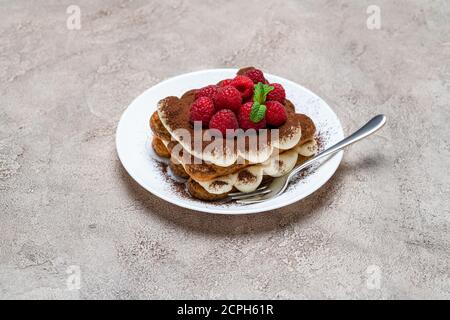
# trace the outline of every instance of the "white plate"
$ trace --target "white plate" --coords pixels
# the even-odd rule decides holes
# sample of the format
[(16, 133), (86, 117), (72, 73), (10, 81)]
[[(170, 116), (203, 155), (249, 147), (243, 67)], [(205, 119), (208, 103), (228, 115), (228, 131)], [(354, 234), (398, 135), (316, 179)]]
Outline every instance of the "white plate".
[[(227, 204), (218, 204), (203, 202), (187, 196), (175, 188), (173, 181), (162, 172), (161, 165), (151, 149), (151, 141), (152, 135), (149, 125), (149, 118), (156, 109), (158, 101), (168, 96), (180, 96), (188, 90), (216, 83), (221, 80), (234, 77), (238, 69), (213, 69), (180, 75), (162, 82), (147, 90), (133, 101), (123, 114), (119, 123), (116, 134), (116, 144), (118, 155), (124, 167), (133, 179), (138, 182), (141, 186), (155, 195), (169, 202), (182, 207), (203, 212), (223, 214), (247, 214), (272, 210), (289, 205), (306, 197), (318, 189), (327, 182), (337, 169), (343, 156), (342, 151), (321, 164), (313, 167), (281, 196), (263, 203), (251, 205)], [(326, 148), (344, 138), (342, 126), (333, 110), (319, 97), (307, 89), (291, 81), (266, 73), (266, 77), (270, 82), (283, 84), (288, 97), (294, 104), (298, 112), (308, 115), (316, 125), (318, 133), (322, 141), (322, 148)]]

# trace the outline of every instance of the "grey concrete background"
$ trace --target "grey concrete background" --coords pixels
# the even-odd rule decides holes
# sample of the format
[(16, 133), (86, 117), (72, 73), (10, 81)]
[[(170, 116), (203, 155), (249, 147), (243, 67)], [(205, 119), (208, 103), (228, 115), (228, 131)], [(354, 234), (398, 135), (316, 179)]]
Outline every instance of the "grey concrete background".
[[(450, 5), (448, 1), (271, 1), (124, 1), (0, 1), (0, 298), (111, 298), (115, 299), (150, 298), (450, 298), (449, 124), (450, 120)], [(390, 121), (379, 134), (350, 148), (335, 176), (318, 192), (301, 202), (273, 212), (249, 216), (216, 216), (188, 211), (164, 202), (140, 188), (123, 170), (115, 152), (114, 135), (119, 116), (137, 95), (165, 78), (190, 71), (220, 67), (238, 67), (252, 65), (301, 83), (323, 97), (336, 111), (348, 133), (376, 113), (385, 113)], [(66, 29), (66, 8), (73, 3), (81, 7), (81, 31)], [(367, 5), (375, 4), (381, 8), (381, 30), (370, 30), (366, 27)], [(81, 270), (81, 290), (70, 290), (66, 283), (73, 264)]]

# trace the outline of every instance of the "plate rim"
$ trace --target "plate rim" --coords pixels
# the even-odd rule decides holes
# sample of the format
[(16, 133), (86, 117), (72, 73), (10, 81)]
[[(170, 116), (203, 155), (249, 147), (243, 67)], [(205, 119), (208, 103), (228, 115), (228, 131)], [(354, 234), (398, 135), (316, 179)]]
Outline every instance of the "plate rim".
[[(217, 69), (207, 69), (180, 74), (166, 79), (148, 88), (132, 100), (132, 101), (123, 112), (118, 123), (115, 134), (115, 138), (116, 152), (120, 161), (122, 166), (130, 177), (144, 189), (154, 195), (176, 206), (194, 211), (216, 214), (227, 215), (240, 215), (261, 213), (282, 208), (302, 200), (308, 197), (326, 184), (336, 172), (343, 158), (344, 151), (341, 151), (328, 159), (327, 162), (333, 159), (337, 160), (332, 168), (324, 176), (326, 177), (323, 183), (316, 187), (309, 190), (300, 198), (293, 197), (287, 201), (280, 203), (275, 203), (269, 206), (258, 208), (251, 208), (247, 209), (243, 206), (244, 210), (235, 211), (231, 208), (217, 208), (209, 206), (198, 206), (185, 202), (180, 203), (177, 198), (171, 197), (157, 190), (150, 190), (143, 185), (145, 185), (139, 176), (133, 175), (123, 159), (123, 155), (121, 155), (119, 144), (119, 132), (123, 124), (123, 120), (131, 110), (131, 106), (146, 92), (151, 89), (156, 89), (166, 83), (174, 80), (179, 77), (190, 76), (198, 74), (217, 72), (225, 72), (236, 71), (239, 69), (233, 68), (219, 68)], [(321, 99), (333, 113), (339, 126), (339, 130), (344, 134), (342, 125), (336, 113), (324, 99), (307, 88), (293, 81), (267, 72), (266, 76), (278, 78), (295, 86), (299, 86), (304, 90), (313, 95)]]

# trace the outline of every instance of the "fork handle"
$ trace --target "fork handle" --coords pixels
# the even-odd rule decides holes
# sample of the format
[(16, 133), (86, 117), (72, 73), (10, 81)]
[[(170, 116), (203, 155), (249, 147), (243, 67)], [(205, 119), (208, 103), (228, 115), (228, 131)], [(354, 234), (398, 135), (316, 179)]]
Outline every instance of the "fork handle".
[[(386, 122), (386, 116), (381, 114), (376, 116), (359, 129), (349, 136), (327, 149), (321, 152), (298, 167), (293, 170), (289, 175), (287, 181), (288, 182), (297, 174), (305, 168), (309, 166), (314, 162), (321, 159), (334, 154), (338, 152), (344, 148), (369, 136), (374, 133), (378, 130), (383, 127)], [(288, 183), (286, 183), (286, 188)], [(283, 192), (284, 190), (280, 191)]]

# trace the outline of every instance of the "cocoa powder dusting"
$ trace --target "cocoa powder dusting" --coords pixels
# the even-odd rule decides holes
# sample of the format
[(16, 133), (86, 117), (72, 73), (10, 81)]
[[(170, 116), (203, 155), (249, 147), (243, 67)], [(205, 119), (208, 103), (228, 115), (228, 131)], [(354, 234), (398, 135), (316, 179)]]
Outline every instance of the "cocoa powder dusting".
[(218, 181), (214, 181), (211, 185), (212, 188), (221, 187), (225, 185), (227, 185), (227, 183), (223, 181), (217, 180)]
[(157, 166), (160, 170), (163, 175), (166, 176), (168, 173), (168, 164), (164, 162), (155, 160), (155, 162)]
[(319, 135), (316, 135), (315, 139), (317, 144), (318, 150), (318, 152), (320, 152), (324, 150), (325, 144), (325, 140), (323, 135), (321, 134), (317, 134)]
[(252, 174), (248, 171), (246, 170), (241, 170), (243, 171), (239, 172), (238, 177), (239, 180), (245, 183), (249, 182), (253, 182), (256, 181), (257, 177)]
[(160, 171), (165, 180), (169, 182), (173, 191), (184, 198), (191, 199), (192, 197), (188, 194), (186, 183), (183, 181), (178, 181), (173, 178), (169, 172), (170, 169), (168, 164), (162, 161), (155, 160), (156, 165)]

